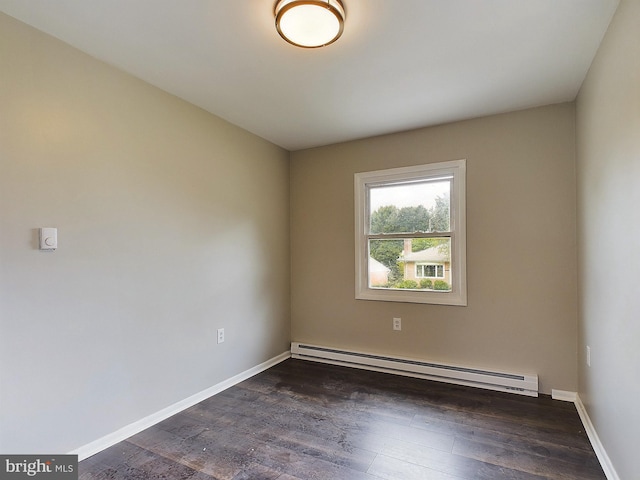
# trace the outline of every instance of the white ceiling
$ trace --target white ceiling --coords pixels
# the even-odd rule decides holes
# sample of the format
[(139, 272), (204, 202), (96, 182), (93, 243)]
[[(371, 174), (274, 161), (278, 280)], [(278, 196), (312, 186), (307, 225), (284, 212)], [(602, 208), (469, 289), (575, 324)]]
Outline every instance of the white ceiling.
[(344, 0), (347, 16), (344, 35), (335, 44), (319, 49), (299, 49), (281, 40), (274, 27), (273, 8), (276, 0), (0, 0), (0, 10), (80, 49), (291, 151), (311, 147), (574, 99), (615, 10), (619, 0)]

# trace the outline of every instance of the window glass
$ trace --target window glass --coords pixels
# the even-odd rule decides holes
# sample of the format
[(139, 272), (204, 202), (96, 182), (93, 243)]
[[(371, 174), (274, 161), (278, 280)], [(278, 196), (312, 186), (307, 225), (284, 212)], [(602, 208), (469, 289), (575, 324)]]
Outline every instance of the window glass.
[(450, 197), (451, 179), (411, 183), (407, 184), (369, 187), (370, 234), (387, 233), (403, 233), (445, 231), (450, 231)]

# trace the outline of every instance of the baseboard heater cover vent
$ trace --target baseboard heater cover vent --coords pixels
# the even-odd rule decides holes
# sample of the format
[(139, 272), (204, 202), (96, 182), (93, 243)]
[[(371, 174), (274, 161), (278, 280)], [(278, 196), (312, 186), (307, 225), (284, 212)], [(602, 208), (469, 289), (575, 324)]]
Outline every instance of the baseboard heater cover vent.
[(370, 370), (438, 381), (536, 397), (538, 396), (538, 375), (530, 375), (489, 371), (480, 369), (433, 363), (392, 356), (385, 356), (293, 342), (291, 346), (292, 358), (365, 369)]

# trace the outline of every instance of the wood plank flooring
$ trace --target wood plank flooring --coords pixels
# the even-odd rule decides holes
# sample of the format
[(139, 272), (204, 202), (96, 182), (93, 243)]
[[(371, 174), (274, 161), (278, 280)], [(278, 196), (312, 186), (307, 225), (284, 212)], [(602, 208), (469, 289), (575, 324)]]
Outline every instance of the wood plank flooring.
[(546, 396), (532, 398), (348, 368), (290, 359), (186, 410), (80, 463), (80, 479), (126, 479), (313, 480), (396, 480), (538, 480), (543, 479), (576, 480), (606, 479), (588, 440), (573, 404), (553, 400)]

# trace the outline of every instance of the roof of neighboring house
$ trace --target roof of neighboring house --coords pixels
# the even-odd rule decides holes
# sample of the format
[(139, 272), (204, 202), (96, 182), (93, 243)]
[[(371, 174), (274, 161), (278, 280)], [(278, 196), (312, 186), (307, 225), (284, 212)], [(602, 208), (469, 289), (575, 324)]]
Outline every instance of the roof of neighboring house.
[(436, 246), (423, 250), (402, 255), (399, 260), (407, 262), (449, 262), (450, 260), (449, 250), (440, 246)]
[(383, 264), (376, 260), (372, 257), (369, 257), (369, 272), (386, 272), (386, 273), (390, 272), (390, 269)]

